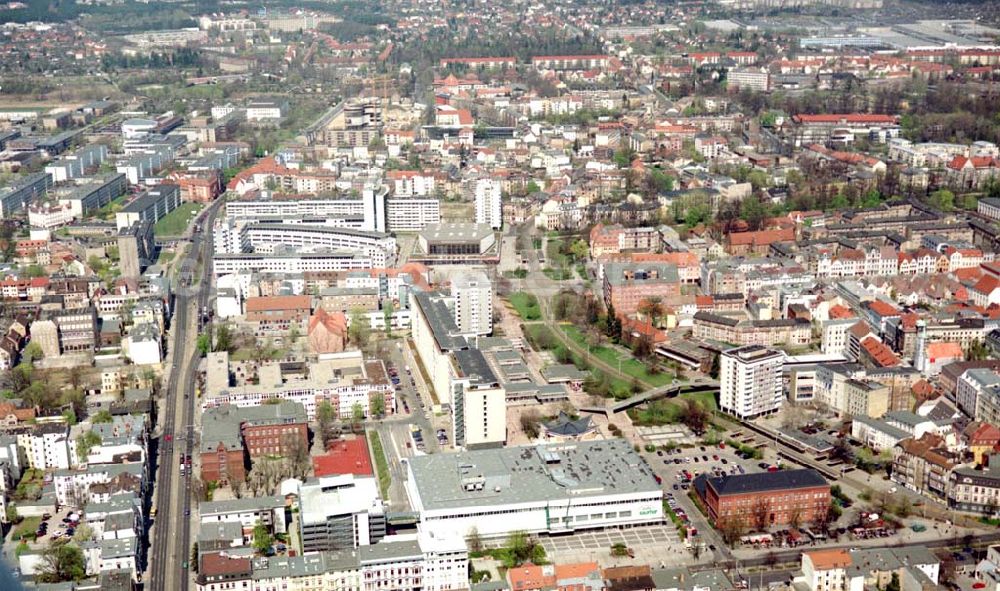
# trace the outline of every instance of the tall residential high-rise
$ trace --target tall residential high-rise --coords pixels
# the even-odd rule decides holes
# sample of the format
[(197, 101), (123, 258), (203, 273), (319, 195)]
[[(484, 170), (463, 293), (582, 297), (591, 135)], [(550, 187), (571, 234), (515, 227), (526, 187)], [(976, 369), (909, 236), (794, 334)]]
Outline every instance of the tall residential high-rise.
[(501, 187), (499, 182), (488, 178), (475, 180), (475, 209), (476, 223), (488, 225), (494, 229), (502, 228), (502, 206)]
[(461, 334), (469, 336), (486, 336), (492, 333), (493, 297), (493, 287), (488, 277), (483, 272), (477, 271), (456, 276), (452, 281), (451, 294), (454, 301), (455, 322)]
[(720, 373), (720, 406), (723, 411), (742, 419), (752, 418), (778, 411), (781, 407), (783, 388), (781, 373), (784, 357), (782, 352), (755, 345), (751, 345), (724, 351), (721, 356)]

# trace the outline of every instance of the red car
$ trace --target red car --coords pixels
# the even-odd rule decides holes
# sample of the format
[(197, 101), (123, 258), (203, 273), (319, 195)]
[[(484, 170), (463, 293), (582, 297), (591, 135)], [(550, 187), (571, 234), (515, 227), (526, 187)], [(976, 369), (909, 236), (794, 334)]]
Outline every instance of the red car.
[(171, 434), (167, 434), (166, 436), (165, 434), (165, 441), (167, 442), (171, 442), (172, 440), (172, 436)]

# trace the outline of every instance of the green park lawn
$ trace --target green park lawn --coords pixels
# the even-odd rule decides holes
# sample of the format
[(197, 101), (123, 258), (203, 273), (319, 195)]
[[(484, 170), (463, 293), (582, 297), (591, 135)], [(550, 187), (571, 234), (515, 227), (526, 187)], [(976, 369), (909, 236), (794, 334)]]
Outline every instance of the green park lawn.
[(204, 206), (198, 203), (183, 203), (176, 209), (157, 221), (154, 227), (154, 233), (158, 236), (181, 236), (187, 227), (193, 214), (199, 212)]

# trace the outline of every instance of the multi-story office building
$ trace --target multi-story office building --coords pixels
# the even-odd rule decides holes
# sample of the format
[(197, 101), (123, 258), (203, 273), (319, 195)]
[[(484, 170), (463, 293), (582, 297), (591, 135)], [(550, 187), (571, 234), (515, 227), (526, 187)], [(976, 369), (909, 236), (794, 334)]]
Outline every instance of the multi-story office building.
[(720, 377), (720, 409), (744, 420), (775, 412), (780, 409), (782, 401), (782, 368), (784, 357), (782, 352), (755, 345), (724, 351), (721, 356)]
[(454, 303), (455, 324), (462, 334), (481, 336), (489, 336), (492, 332), (493, 302), (493, 287), (489, 279), (484, 273), (477, 271), (457, 276), (452, 280), (451, 293)]
[(435, 454), (411, 458), (407, 465), (406, 489), (412, 508), (419, 513), (420, 527), (436, 533), (466, 537), (475, 532), (485, 538), (504, 537), (517, 530), (531, 534), (569, 532), (587, 529), (661, 523), (663, 519), (662, 491), (646, 461), (623, 439), (583, 441), (570, 445), (554, 444), (468, 451), (451, 454)]
[(441, 223), (440, 201), (434, 197), (391, 197), (386, 200), (386, 224), (389, 230), (394, 232), (398, 231), (409, 232), (421, 231), (428, 225)]
[(299, 486), (300, 524), (303, 552), (349, 549), (374, 544), (386, 535), (386, 521), (384, 507), (379, 497), (378, 482), (373, 478), (347, 474), (320, 478), (304, 482)]
[(495, 229), (500, 229), (502, 225), (502, 194), (500, 182), (488, 178), (486, 179), (476, 179), (474, 186), (475, 208), (475, 220), (477, 224), (483, 224)]
[(453, 429), (455, 444), (468, 449), (502, 446), (506, 441), (506, 391), (488, 364), (482, 352), (478, 349), (465, 349), (456, 351), (452, 355), (453, 376), (451, 381)]
[(389, 235), (384, 233), (323, 226), (288, 224), (272, 224), (253, 223), (243, 226), (240, 237), (240, 243), (251, 251), (262, 254), (274, 253), (276, 245), (283, 245), (301, 250), (322, 249), (356, 252), (370, 257), (376, 267), (390, 267), (395, 265), (397, 247), (395, 239)]
[(59, 198), (59, 203), (63, 205), (69, 205), (74, 216), (81, 216), (103, 207), (125, 192), (127, 188), (127, 182), (124, 174), (118, 173), (110, 173), (96, 181), (87, 183), (80, 186), (67, 195)]
[(265, 273), (291, 274), (312, 272), (316, 273), (343, 272), (370, 269), (375, 267), (371, 257), (360, 253), (337, 251), (322, 251), (306, 253), (286, 253), (262, 254), (250, 253), (216, 254), (213, 258), (213, 271), (216, 277), (246, 271)]
[(52, 178), (50, 174), (43, 172), (26, 175), (18, 178), (8, 185), (0, 188), (0, 219), (8, 218), (13, 214), (25, 208), (40, 197), (44, 196), (52, 185)]
[(164, 183), (147, 190), (146, 194), (125, 205), (116, 215), (116, 223), (118, 228), (127, 228), (140, 221), (148, 221), (154, 224), (181, 205), (180, 189), (177, 185)]
[(873, 380), (850, 379), (845, 383), (846, 413), (853, 417), (864, 416), (876, 419), (881, 417), (888, 411), (891, 397), (889, 387)]

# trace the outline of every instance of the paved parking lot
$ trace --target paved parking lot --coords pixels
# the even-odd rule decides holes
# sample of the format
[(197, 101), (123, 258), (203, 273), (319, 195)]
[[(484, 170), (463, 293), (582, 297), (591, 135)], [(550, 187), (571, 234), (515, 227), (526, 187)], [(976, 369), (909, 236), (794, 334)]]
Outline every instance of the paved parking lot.
[[(663, 562), (667, 565), (690, 561), (690, 554), (685, 551), (675, 528), (669, 525), (655, 525), (623, 529), (607, 529), (581, 532), (576, 534), (547, 537), (541, 537), (538, 541), (543, 545), (550, 560), (557, 563), (587, 561), (595, 561), (604, 566), (628, 563), (652, 564), (657, 565)], [(635, 559), (611, 557), (610, 547), (617, 543), (623, 543), (635, 552)]]
[[(693, 476), (702, 473), (711, 473), (717, 468), (728, 474), (733, 472), (740, 473), (737, 466), (741, 466), (746, 474), (764, 471), (759, 465), (766, 460), (745, 459), (739, 458), (730, 446), (720, 449), (716, 446), (705, 446), (697, 445), (689, 448), (678, 448), (672, 451), (642, 452), (654, 472), (661, 477), (665, 494), (671, 495), (690, 520), (690, 524), (698, 530), (697, 540), (701, 542), (704, 549), (703, 555), (715, 560), (731, 558), (716, 531), (710, 527), (707, 521), (688, 496), (691, 488), (686, 489), (678, 475), (686, 470)], [(690, 560), (692, 554), (683, 550), (683, 556)], [(714, 546), (716, 551), (709, 550), (709, 546)]]

